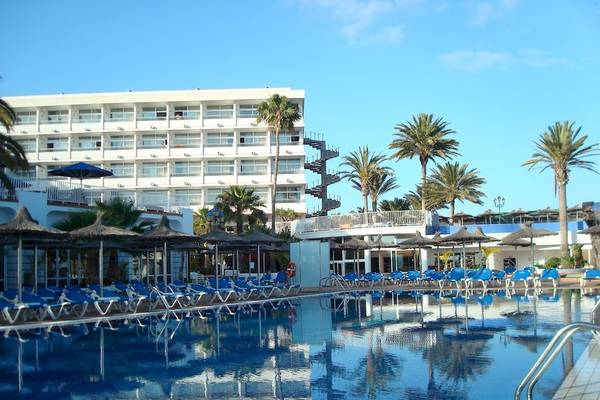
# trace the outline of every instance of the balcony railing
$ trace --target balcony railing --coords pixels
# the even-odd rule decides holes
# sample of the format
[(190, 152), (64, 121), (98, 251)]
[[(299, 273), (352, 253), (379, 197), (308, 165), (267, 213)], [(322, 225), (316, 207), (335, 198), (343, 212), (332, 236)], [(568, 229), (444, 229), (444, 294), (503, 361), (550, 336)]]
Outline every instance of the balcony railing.
[(431, 213), (418, 210), (410, 210), (408, 211), (371, 212), (367, 213), (357, 213), (309, 218), (297, 221), (295, 228), (295, 233), (301, 234), (311, 232), (373, 228), (397, 227), (406, 226), (421, 226), (431, 224)]

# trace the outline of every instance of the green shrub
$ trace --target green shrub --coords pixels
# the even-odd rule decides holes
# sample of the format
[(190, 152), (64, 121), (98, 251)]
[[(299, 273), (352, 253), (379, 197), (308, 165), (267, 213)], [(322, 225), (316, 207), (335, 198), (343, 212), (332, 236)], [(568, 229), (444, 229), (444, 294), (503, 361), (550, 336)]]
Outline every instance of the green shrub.
[(561, 261), (559, 257), (550, 257), (550, 258), (546, 260), (545, 265), (546, 268), (557, 268), (561, 263)]
[(563, 268), (572, 268), (574, 264), (573, 258), (571, 257), (563, 257), (561, 260), (562, 269)]

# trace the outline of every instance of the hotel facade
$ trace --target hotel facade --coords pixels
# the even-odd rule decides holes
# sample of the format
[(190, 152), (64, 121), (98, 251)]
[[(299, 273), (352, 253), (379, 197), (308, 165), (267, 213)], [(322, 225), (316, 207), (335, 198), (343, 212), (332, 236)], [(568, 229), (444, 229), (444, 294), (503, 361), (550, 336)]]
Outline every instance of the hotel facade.
[(84, 185), (113, 188), (118, 196), (131, 198), (138, 207), (150, 210), (170, 211), (185, 207), (193, 208), (212, 207), (221, 193), (232, 185), (246, 186), (255, 190), (265, 204), (265, 211), (270, 214), (275, 151), (275, 137), (265, 125), (256, 123), (258, 105), (274, 94), (284, 95), (297, 105), (302, 116), (292, 131), (281, 133), (278, 190), (276, 194), (277, 208), (288, 208), (302, 214), (306, 213), (305, 197), (306, 183), (304, 172), (304, 91), (287, 88), (266, 88), (262, 89), (192, 90), (22, 96), (4, 98), (17, 112), (16, 124), (10, 133), (25, 149), (30, 165), (29, 170), (13, 173), (31, 179), (45, 179), (49, 170), (77, 162), (86, 162), (114, 172), (112, 177), (85, 180)]

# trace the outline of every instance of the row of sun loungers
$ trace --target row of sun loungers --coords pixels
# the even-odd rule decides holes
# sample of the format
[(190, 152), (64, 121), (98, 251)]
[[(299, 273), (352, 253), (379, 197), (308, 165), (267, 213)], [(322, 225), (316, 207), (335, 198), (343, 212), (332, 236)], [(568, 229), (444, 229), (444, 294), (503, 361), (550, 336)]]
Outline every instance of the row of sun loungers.
[[(520, 283), (526, 287), (540, 287), (543, 282), (550, 282), (555, 288), (558, 284), (560, 279), (559, 271), (555, 268), (544, 269), (541, 274), (536, 275), (533, 267), (526, 267), (522, 270), (515, 271), (510, 275), (505, 271), (492, 270), (485, 267), (473, 270), (466, 270), (462, 268), (454, 268), (447, 272), (429, 270), (423, 273), (415, 270), (409, 271), (397, 271), (385, 276), (383, 274), (370, 272), (362, 275), (352, 272), (343, 276), (335, 275), (325, 281), (329, 283), (340, 283), (348, 287), (370, 287), (377, 285), (390, 283), (395, 284), (422, 285), (436, 285), (441, 289), (447, 286), (471, 288), (476, 285), (486, 288), (493, 285), (498, 286), (514, 286)], [(582, 287), (584, 280), (600, 279), (600, 271), (588, 270), (582, 279)]]
[(216, 303), (226, 303), (231, 300), (239, 301), (267, 299), (295, 294), (300, 290), (299, 286), (286, 283), (285, 275), (281, 272), (271, 280), (263, 279), (259, 280), (239, 278), (235, 281), (228, 279), (209, 279), (206, 284), (176, 282), (166, 285), (160, 282), (155, 285), (150, 285), (137, 281), (128, 283), (118, 282), (103, 288), (102, 295), (99, 285), (90, 285), (84, 288), (73, 286), (61, 288), (41, 288), (36, 291), (26, 287), (22, 294), (22, 300), (18, 303), (16, 291), (7, 291), (0, 293), (0, 307), (4, 320), (10, 324), (20, 321), (30, 321), (57, 320), (61, 318), (81, 318), (89, 314), (105, 316), (111, 313), (136, 313), (142, 311), (152, 311), (158, 308), (168, 310), (177, 310)]

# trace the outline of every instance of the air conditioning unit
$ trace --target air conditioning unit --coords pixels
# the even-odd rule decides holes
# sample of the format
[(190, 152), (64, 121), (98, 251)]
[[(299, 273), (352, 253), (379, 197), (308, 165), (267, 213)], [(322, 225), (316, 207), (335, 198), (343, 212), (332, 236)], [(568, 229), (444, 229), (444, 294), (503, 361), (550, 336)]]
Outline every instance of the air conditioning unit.
[(153, 182), (152, 181), (151, 186), (156, 187), (157, 185), (157, 184)]
[(116, 156), (120, 159), (124, 159), (124, 156), (120, 155)]
[(119, 126), (119, 127), (116, 128), (120, 131), (123, 131), (124, 129), (124, 128)]
[(155, 154), (151, 154), (152, 159), (153, 158), (157, 158), (157, 155)]
[(152, 126), (149, 128), (153, 129), (157, 129), (157, 127), (156, 126)]
[(84, 158), (87, 160), (91, 160), (91, 157), (87, 156)]
[(184, 153), (185, 158), (186, 157), (190, 157), (191, 155), (188, 153)]
[(85, 128), (86, 133), (87, 132), (91, 132), (91, 129), (89, 128)]
[(192, 128), (188, 125), (184, 125), (184, 128)]

